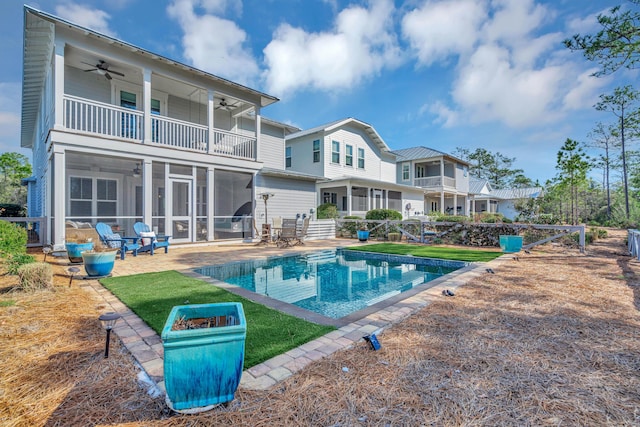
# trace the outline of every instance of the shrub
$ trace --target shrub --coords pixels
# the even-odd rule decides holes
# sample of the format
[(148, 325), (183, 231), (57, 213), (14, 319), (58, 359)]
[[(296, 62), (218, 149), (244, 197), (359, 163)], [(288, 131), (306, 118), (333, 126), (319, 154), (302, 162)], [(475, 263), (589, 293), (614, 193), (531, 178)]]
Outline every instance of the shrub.
[(317, 219), (334, 219), (338, 217), (337, 205), (329, 203), (325, 203), (317, 207)]
[(48, 289), (53, 287), (53, 272), (50, 264), (42, 262), (38, 262), (36, 263), (31, 263), (23, 265), (18, 269), (18, 275), (20, 279), (20, 287), (25, 290), (30, 291), (28, 290)]
[(19, 268), (26, 264), (35, 263), (35, 257), (31, 255), (27, 254), (10, 254), (6, 260), (6, 265), (7, 271), (10, 275), (14, 275), (18, 274)]
[(0, 257), (7, 258), (11, 255), (16, 254), (26, 254), (27, 233), (24, 228), (12, 223), (6, 221), (0, 220)]
[(504, 214), (498, 213), (483, 212), (478, 215), (477, 216), (478, 221), (482, 223), (494, 223), (505, 222)]
[(371, 220), (402, 220), (402, 215), (400, 212), (390, 209), (374, 209), (369, 211), (368, 211), (366, 215), (366, 219)]

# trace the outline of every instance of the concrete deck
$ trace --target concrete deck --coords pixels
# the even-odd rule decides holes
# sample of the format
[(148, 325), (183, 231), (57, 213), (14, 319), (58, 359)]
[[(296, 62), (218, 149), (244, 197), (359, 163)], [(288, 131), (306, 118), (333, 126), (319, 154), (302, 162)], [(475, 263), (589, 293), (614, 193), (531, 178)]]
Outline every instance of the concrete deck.
[[(485, 273), (487, 267), (495, 268), (505, 260), (504, 256), (488, 263), (474, 265), (461, 269), (445, 277), (431, 282), (426, 286), (407, 292), (373, 306), (356, 318), (350, 317), (345, 321), (335, 323), (339, 329), (244, 371), (239, 387), (257, 390), (267, 389), (305, 367), (310, 363), (352, 345), (370, 333), (379, 333), (437, 299), (444, 298), (441, 291), (445, 289), (455, 290), (471, 279)], [(303, 246), (281, 249), (274, 245), (264, 246), (254, 244), (180, 245), (171, 246), (169, 252), (159, 251), (153, 256), (141, 254), (136, 257), (127, 255), (125, 260), (117, 260), (112, 276), (118, 276), (161, 271), (174, 270), (217, 284), (221, 283), (207, 277), (200, 276), (193, 272), (194, 268), (215, 264), (296, 253), (304, 253), (360, 244), (356, 241), (347, 239), (309, 241)], [(105, 311), (115, 311), (122, 315), (122, 320), (116, 324), (114, 331), (122, 342), (160, 390), (164, 392), (163, 367), (163, 348), (161, 338), (137, 316), (96, 280), (75, 280), (78, 284), (94, 292), (106, 305)]]

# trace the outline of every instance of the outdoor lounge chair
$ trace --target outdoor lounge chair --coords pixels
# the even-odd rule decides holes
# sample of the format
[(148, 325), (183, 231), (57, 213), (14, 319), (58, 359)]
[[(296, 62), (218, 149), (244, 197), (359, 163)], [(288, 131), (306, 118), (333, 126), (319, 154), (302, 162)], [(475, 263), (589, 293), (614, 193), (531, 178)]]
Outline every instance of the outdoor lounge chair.
[(302, 221), (302, 223), (301, 227), (297, 228), (295, 242), (296, 245), (304, 245), (304, 240), (307, 236), (310, 219), (311, 218), (307, 217)]
[(164, 248), (166, 254), (168, 252), (168, 248), (170, 244), (169, 240), (171, 236), (165, 235), (157, 235), (151, 231), (150, 227), (146, 224), (141, 222), (136, 222), (133, 227), (135, 232), (142, 242), (143, 248), (149, 248), (151, 256), (152, 256), (157, 248)]
[(141, 247), (138, 243), (138, 237), (124, 237), (119, 234), (113, 232), (111, 226), (105, 223), (99, 222), (96, 225), (95, 229), (101, 241), (105, 246), (119, 249), (121, 261), (125, 259), (125, 253), (130, 250), (135, 257), (141, 249)]
[(296, 229), (297, 221), (294, 219), (283, 219), (282, 228), (280, 233), (276, 241), (276, 245), (281, 248), (286, 247), (290, 247), (295, 243), (296, 237)]

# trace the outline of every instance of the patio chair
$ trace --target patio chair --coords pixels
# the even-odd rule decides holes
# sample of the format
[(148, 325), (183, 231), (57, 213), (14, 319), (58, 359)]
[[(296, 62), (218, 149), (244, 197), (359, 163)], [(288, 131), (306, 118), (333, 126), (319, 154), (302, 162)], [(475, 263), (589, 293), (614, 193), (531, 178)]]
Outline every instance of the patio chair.
[(302, 221), (302, 225), (296, 232), (296, 240), (295, 244), (298, 245), (304, 245), (304, 240), (307, 236), (310, 219), (311, 218), (307, 217)]
[(285, 247), (289, 247), (293, 245), (296, 239), (296, 224), (298, 222), (294, 219), (283, 219), (282, 229), (276, 241), (276, 245), (281, 248)]
[(151, 256), (152, 256), (157, 248), (164, 248), (166, 254), (168, 252), (168, 248), (170, 244), (169, 240), (171, 236), (165, 235), (156, 235), (150, 228), (147, 224), (140, 222), (136, 222), (133, 227), (135, 232), (142, 242), (143, 248), (149, 248)]
[(112, 248), (117, 248), (120, 252), (121, 261), (125, 259), (125, 253), (130, 250), (135, 257), (141, 249), (141, 247), (138, 243), (138, 237), (124, 237), (117, 233), (113, 233), (111, 226), (105, 223), (99, 222), (96, 225), (95, 229), (102, 243), (106, 246)]

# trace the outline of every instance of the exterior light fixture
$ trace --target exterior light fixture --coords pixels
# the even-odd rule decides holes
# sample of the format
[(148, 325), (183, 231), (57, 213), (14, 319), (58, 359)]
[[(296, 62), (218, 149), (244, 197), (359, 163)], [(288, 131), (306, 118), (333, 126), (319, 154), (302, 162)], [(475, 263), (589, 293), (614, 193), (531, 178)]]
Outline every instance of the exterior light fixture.
[(109, 351), (110, 334), (118, 319), (120, 319), (121, 315), (117, 313), (113, 312), (107, 312), (109, 313), (102, 314), (99, 318), (103, 328), (105, 329), (107, 333), (106, 336), (105, 353), (104, 357), (108, 359)]
[(137, 178), (141, 176), (141, 171), (140, 166), (137, 162), (136, 164), (136, 166), (133, 170), (133, 177), (135, 177)]

